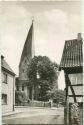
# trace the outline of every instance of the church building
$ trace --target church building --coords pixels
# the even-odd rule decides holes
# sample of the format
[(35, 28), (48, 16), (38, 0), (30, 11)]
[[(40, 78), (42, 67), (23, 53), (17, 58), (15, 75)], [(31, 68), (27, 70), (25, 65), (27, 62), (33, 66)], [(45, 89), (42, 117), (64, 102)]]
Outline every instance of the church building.
[(34, 33), (33, 30), (33, 20), (27, 36), (23, 49), (21, 56), (19, 67), (19, 77), (16, 78), (16, 91), (19, 91), (25, 93), (27, 99), (29, 99), (33, 100), (33, 89), (30, 85), (29, 87), (29, 83), (28, 85), (29, 81), (27, 74), (27, 71), (28, 65), (33, 57), (34, 57), (34, 45), (33, 41), (34, 43), (33, 38)]
[[(19, 77), (16, 78), (16, 97), (14, 98), (19, 98), (20, 102), (20, 105), (22, 102), (22, 105), (25, 101), (23, 100), (37, 100), (37, 99), (39, 92), (39, 86), (30, 85), (29, 83), (30, 83), (27, 72), (29, 64), (30, 64), (31, 60), (35, 55), (34, 44), (34, 33), (33, 20), (27, 36), (23, 49), (21, 56), (19, 67)], [(54, 83), (56, 84), (55, 87), (56, 90), (58, 88), (57, 83), (57, 79), (55, 79)], [(23, 97), (21, 97), (21, 94), (25, 96)], [(18, 101), (17, 101), (18, 99), (16, 99), (16, 103), (18, 103)], [(57, 71), (57, 66), (55, 70)], [(38, 78), (38, 73), (37, 76)], [(23, 99), (24, 98), (26, 99)]]

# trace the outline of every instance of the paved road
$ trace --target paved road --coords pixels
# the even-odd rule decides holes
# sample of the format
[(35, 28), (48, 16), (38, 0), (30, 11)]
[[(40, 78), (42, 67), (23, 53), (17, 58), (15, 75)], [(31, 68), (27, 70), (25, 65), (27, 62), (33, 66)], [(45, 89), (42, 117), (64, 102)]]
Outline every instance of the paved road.
[[(63, 124), (64, 122), (64, 109), (62, 108), (23, 108), (25, 109), (20, 108), (18, 109), (19, 113), (4, 117), (3, 118), (3, 123), (12, 124)], [(21, 113), (20, 111), (21, 109)]]

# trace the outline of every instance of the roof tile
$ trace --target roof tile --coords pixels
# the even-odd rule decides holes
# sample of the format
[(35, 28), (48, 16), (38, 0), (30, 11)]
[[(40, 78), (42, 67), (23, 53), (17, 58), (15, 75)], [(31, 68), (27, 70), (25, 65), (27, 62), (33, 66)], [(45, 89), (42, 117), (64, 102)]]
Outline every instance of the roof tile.
[(83, 44), (81, 39), (79, 42), (77, 39), (74, 39), (72, 40), (65, 41), (65, 44), (62, 57), (60, 65), (60, 67), (64, 67), (62, 68), (67, 67), (74, 67), (83, 66), (83, 59), (82, 44)]

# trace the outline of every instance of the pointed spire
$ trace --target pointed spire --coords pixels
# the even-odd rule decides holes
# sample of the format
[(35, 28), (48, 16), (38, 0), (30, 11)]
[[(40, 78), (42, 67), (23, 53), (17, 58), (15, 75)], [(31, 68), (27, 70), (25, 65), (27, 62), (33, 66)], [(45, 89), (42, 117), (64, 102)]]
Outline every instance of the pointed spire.
[(32, 59), (35, 55), (35, 51), (34, 38), (34, 17), (32, 17), (32, 28), (33, 26), (32, 35)]
[(34, 16), (32, 16), (32, 24), (34, 21)]
[(32, 20), (32, 23), (27, 36), (23, 49), (21, 57), (20, 63), (19, 67), (26, 56), (29, 61), (30, 61), (32, 57), (33, 59), (34, 55), (34, 44), (33, 46), (34, 42), (34, 36), (33, 25), (33, 21), (35, 20)]

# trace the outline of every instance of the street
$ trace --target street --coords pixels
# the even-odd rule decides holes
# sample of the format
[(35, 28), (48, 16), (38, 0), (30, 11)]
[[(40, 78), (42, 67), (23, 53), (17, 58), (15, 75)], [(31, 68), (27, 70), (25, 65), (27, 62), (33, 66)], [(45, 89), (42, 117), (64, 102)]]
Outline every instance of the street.
[(27, 107), (29, 108), (19, 108), (15, 110), (18, 110), (18, 113), (6, 116), (3, 117), (3, 123), (10, 124), (63, 124), (64, 122), (64, 109), (62, 108), (33, 108), (35, 107), (31, 108)]

